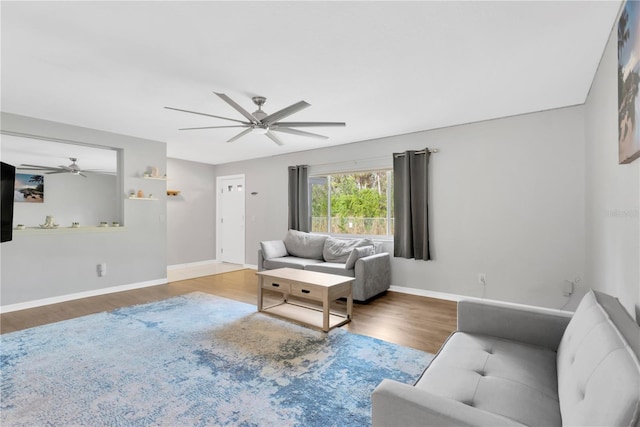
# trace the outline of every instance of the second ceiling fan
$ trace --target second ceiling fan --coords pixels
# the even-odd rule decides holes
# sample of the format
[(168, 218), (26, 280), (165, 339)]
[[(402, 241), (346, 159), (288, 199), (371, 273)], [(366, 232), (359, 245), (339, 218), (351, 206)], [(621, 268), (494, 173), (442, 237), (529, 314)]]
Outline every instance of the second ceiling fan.
[(293, 128), (308, 127), (337, 127), (347, 125), (343, 122), (282, 122), (281, 120), (301, 110), (310, 106), (306, 101), (300, 101), (274, 113), (268, 114), (263, 111), (262, 107), (266, 101), (265, 97), (258, 96), (252, 97), (253, 102), (259, 107), (254, 113), (250, 113), (226, 95), (222, 93), (213, 92), (219, 97), (241, 114), (247, 119), (246, 121), (198, 112), (170, 107), (164, 107), (167, 109), (206, 116), (240, 123), (236, 125), (183, 128), (178, 130), (194, 130), (224, 128), (232, 128), (236, 127), (247, 128), (227, 141), (232, 142), (252, 132), (257, 132), (265, 135), (278, 145), (283, 145), (283, 142), (272, 132), (279, 132), (308, 137), (324, 139), (329, 139), (325, 136), (300, 130)]

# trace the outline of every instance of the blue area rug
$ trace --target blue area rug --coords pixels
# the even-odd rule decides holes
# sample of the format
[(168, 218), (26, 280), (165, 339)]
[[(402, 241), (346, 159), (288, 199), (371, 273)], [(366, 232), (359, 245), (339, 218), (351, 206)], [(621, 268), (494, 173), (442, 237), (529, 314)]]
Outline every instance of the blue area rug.
[(389, 378), (408, 383), (414, 382), (434, 356), (426, 353), (337, 329), (326, 334), (256, 312), (254, 306), (198, 292), (153, 303), (130, 307), (1, 335), (1, 422), (3, 426), (26, 425), (108, 425), (113, 426), (182, 425), (242, 425), (361, 426), (370, 425), (370, 394), (383, 378)]

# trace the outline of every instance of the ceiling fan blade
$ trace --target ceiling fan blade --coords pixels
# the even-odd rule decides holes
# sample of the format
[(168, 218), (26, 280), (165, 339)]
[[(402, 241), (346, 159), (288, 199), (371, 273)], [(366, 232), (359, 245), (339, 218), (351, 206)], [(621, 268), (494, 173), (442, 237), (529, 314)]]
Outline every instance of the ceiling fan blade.
[(272, 127), (271, 126), (270, 131), (274, 131), (292, 134), (301, 136), (317, 138), (322, 139), (328, 139), (329, 137), (317, 134), (289, 128), (281, 127)]
[(67, 166), (61, 165), (59, 165), (58, 168), (68, 171), (73, 171), (73, 169)]
[(269, 125), (276, 122), (276, 121), (289, 116), (301, 110), (310, 106), (311, 105), (304, 101), (300, 101), (274, 113), (267, 116), (261, 121), (264, 124)]
[(67, 170), (53, 170), (49, 172), (46, 172), (46, 174), (56, 174), (65, 173), (69, 173), (69, 171)]
[(347, 124), (343, 122), (278, 122), (272, 124), (273, 126), (288, 127), (343, 127)]
[(285, 144), (275, 135), (269, 131), (267, 131), (267, 133), (265, 135), (278, 145), (281, 146)]
[(248, 127), (244, 125), (231, 125), (229, 126), (216, 126), (202, 127), (182, 128), (177, 130), (195, 130), (208, 129), (225, 128), (229, 128)]
[(50, 167), (38, 165), (22, 164), (17, 168), (22, 169), (26, 169), (22, 167), (25, 166), (28, 168), (31, 168), (36, 170), (40, 169), (47, 170), (54, 169), (58, 169), (55, 167)]
[(187, 110), (170, 107), (165, 107), (163, 108), (167, 109), (183, 112), (200, 115), (210, 117), (222, 119), (241, 123), (249, 125), (251, 123), (244, 122), (240, 120), (225, 117), (219, 116), (203, 113)]
[(234, 141), (238, 139), (251, 132), (252, 130), (252, 128), (248, 128), (233, 137), (227, 141), (225, 141), (229, 143)]
[(85, 178), (87, 178), (87, 175), (84, 175), (82, 172), (78, 172), (79, 175)]
[(95, 169), (84, 169), (80, 171), (83, 173), (98, 174), (111, 175), (117, 175), (115, 172), (103, 170)]
[(218, 93), (214, 92), (216, 95), (222, 99), (233, 108), (240, 113), (246, 118), (253, 123), (257, 123), (260, 121), (246, 110), (226, 95), (222, 93)]

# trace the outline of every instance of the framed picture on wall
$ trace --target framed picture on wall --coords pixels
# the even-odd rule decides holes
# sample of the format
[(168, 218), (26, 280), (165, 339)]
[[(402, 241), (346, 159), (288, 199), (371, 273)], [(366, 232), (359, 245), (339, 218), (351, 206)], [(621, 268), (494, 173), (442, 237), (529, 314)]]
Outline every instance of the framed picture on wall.
[(44, 175), (16, 173), (15, 178), (14, 202), (40, 203), (44, 202)]
[(640, 75), (639, 63), (640, 59), (640, 1), (627, 1), (620, 16), (618, 24), (618, 97), (619, 129), (619, 164), (629, 163), (640, 157), (640, 98), (638, 94)]

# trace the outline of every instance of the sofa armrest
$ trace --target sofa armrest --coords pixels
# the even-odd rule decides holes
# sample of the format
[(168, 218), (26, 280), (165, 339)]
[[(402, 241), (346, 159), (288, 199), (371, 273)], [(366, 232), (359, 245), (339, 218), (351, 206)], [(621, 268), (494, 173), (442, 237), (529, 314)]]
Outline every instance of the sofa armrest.
[(390, 261), (390, 257), (388, 253), (380, 253), (361, 258), (356, 261), (354, 268), (356, 283), (353, 289), (353, 299), (360, 301), (364, 301), (386, 290), (390, 287), (391, 282)]
[(258, 266), (258, 271), (263, 271), (264, 269), (264, 258), (262, 249), (258, 249), (258, 263), (257, 268)]
[(439, 396), (408, 384), (405, 384), (385, 378), (372, 393), (372, 426), (377, 427), (401, 426), (523, 426), (513, 420), (472, 407), (455, 400)]
[(496, 302), (463, 300), (458, 303), (458, 331), (476, 334), (481, 334), (516, 341), (547, 348), (557, 351), (561, 339), (573, 313), (564, 311), (528, 306), (519, 306)]

